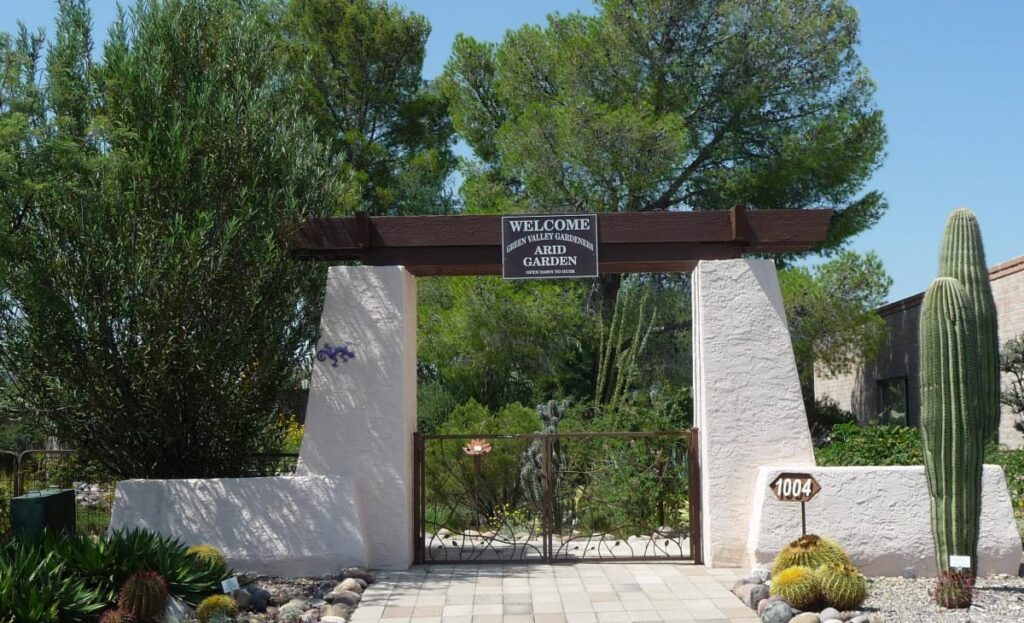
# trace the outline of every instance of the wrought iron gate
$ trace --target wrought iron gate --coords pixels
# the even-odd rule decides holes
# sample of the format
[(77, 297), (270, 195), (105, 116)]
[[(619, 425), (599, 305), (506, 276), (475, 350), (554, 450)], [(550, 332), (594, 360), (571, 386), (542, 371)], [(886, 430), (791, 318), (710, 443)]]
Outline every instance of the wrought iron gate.
[(549, 562), (584, 560), (688, 559), (701, 564), (699, 467), (696, 429), (671, 432), (544, 433), (512, 435), (444, 435), (414, 434), (415, 559), (418, 563)]

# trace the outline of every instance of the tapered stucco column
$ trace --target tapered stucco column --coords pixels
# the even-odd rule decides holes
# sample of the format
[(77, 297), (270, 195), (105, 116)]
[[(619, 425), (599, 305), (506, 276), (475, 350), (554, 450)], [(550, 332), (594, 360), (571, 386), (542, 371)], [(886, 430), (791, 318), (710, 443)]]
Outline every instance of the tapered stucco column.
[(337, 266), (329, 270), (317, 349), (349, 343), (356, 357), (345, 362), (314, 361), (306, 415), (306, 429), (299, 456), (305, 473), (344, 476), (354, 485), (356, 493), (352, 503), (358, 505), (371, 567), (403, 570), (413, 562), (413, 433), (416, 429), (416, 279), (402, 267)]
[(712, 566), (738, 566), (746, 564), (748, 534), (759, 465), (788, 466), (815, 466), (815, 460), (774, 262), (767, 260), (737, 260), (701, 261), (693, 273), (692, 292), (693, 302), (694, 424), (699, 430), (700, 442), (703, 552), (705, 564)]

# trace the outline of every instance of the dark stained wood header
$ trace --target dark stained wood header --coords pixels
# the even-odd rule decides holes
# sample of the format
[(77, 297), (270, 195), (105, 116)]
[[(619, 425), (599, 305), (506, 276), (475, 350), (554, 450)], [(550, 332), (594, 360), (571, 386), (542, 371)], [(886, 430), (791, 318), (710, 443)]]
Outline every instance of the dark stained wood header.
[[(740, 257), (745, 253), (775, 253), (804, 251), (825, 239), (832, 213), (829, 209), (799, 210), (747, 210), (738, 205), (728, 211), (684, 212), (642, 212), (598, 214), (599, 268), (602, 273), (663, 272), (689, 272), (700, 259), (727, 259)], [(403, 265), (416, 276), (501, 275), (501, 215), (375, 217), (359, 214), (353, 217), (311, 219), (300, 226), (286, 243), (296, 259), (315, 261), (339, 261), (356, 260), (368, 265)]]

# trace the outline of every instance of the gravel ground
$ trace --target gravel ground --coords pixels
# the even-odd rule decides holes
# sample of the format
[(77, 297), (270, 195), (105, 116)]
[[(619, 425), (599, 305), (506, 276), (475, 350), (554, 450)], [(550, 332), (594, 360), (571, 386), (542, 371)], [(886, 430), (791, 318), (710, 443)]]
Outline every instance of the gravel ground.
[(886, 623), (968, 623), (1024, 623), (1024, 577), (996, 576), (977, 580), (974, 605), (967, 610), (947, 610), (939, 607), (932, 602), (929, 592), (935, 579), (874, 578), (870, 580), (869, 597), (862, 608), (866, 612), (875, 611), (882, 615)]

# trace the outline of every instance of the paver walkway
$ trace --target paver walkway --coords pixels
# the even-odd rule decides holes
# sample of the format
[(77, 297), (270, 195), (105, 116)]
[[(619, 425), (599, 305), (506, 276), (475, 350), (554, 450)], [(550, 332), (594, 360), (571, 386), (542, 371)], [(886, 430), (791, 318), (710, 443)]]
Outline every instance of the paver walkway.
[(740, 570), (708, 568), (685, 563), (617, 563), (605, 562), (556, 565), (464, 565), (415, 567), (407, 572), (387, 572), (378, 574), (378, 582), (368, 588), (350, 623), (558, 623), (655, 622), (758, 623), (759, 619), (730, 592)]

